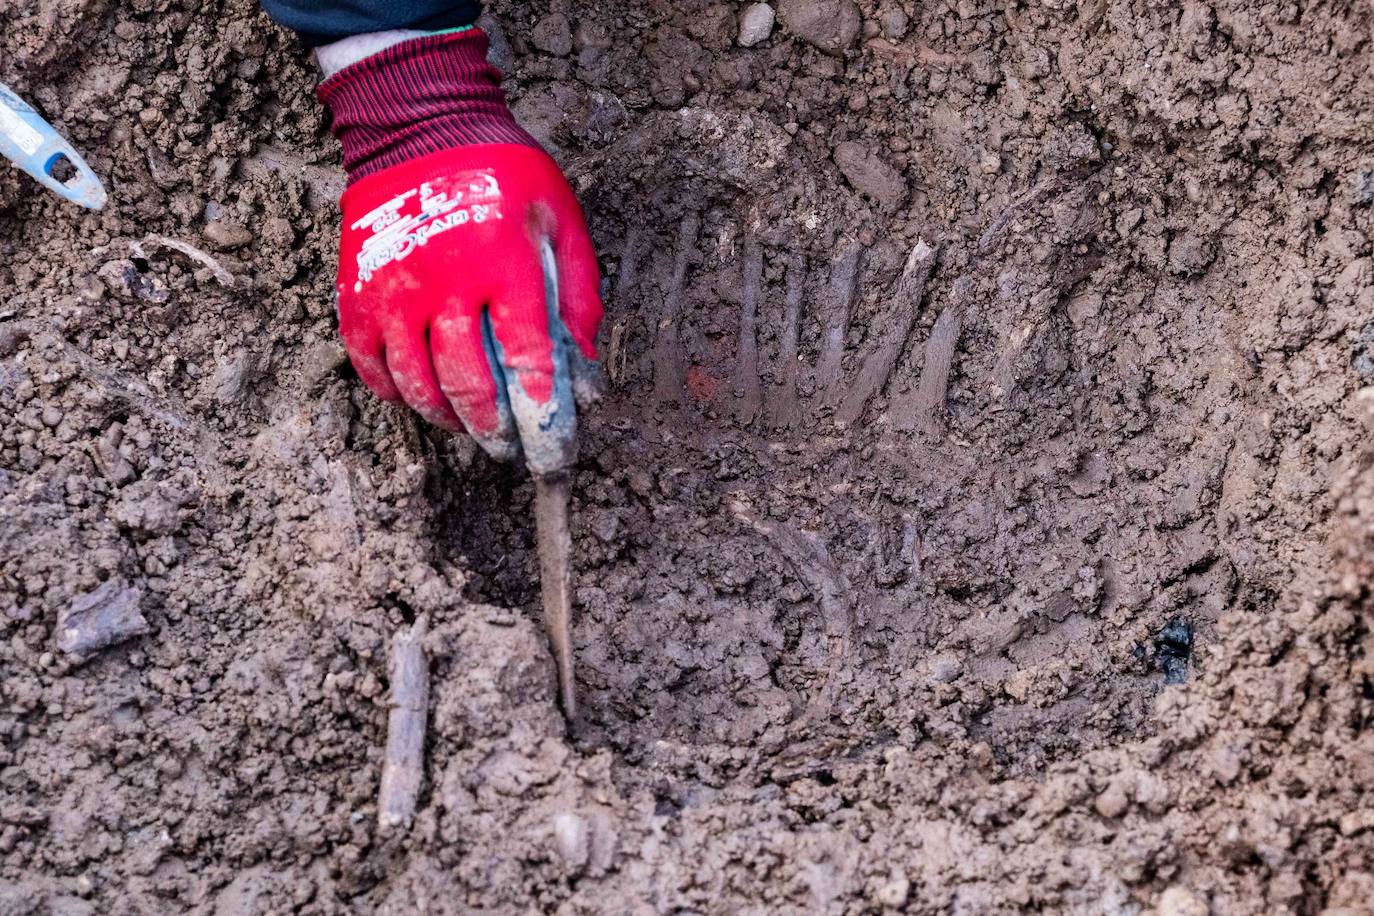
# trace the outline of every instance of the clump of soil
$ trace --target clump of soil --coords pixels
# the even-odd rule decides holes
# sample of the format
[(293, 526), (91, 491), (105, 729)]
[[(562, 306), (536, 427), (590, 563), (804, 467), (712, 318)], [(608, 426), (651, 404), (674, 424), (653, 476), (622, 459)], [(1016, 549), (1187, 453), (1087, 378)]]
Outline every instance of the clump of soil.
[[(497, 3), (491, 25), (517, 113), (559, 156), (584, 202), (608, 279), (604, 357), (614, 386), (587, 422), (574, 492), (581, 732), (568, 735), (539, 618), (529, 482), (362, 390), (336, 342), (331, 294), (340, 177), (306, 55), (247, 0), (20, 1), (0, 42), (0, 78), (39, 105), (108, 180), (112, 204), (99, 215), (72, 211), (8, 170), (0, 179), (0, 912), (628, 911), (1357, 913), (1374, 897), (1371, 581), (1374, 576), (1374, 259), (1374, 54), (1368, 10), (1344, 5), (931, 2), (778, 0), (775, 17), (742, 4)], [(379, 830), (376, 801), (387, 712), (387, 646), (423, 613), (432, 675), (426, 784), (410, 831)], [(86, 618), (102, 625), (94, 643), (65, 634)]]

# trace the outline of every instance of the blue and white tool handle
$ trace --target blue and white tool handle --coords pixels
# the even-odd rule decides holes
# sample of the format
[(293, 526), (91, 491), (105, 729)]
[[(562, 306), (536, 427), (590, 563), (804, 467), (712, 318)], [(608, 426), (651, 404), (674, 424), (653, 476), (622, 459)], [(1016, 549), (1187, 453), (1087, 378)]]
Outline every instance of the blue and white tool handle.
[[(5, 86), (0, 83), (0, 153), (54, 192), (75, 203), (91, 209), (101, 209), (108, 198), (102, 183), (78, 153), (32, 108)], [(65, 183), (54, 176), (54, 170), (66, 159), (76, 171)]]

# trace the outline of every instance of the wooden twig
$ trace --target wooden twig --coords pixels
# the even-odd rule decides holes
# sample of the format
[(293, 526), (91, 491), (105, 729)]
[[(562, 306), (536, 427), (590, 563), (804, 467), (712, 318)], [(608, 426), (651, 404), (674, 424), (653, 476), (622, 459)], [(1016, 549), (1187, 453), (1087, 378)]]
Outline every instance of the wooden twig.
[(885, 385), (904, 350), (919, 312), (926, 285), (933, 271), (939, 253), (921, 239), (911, 251), (894, 294), (895, 305), (893, 311), (878, 330), (879, 343), (864, 361), (856, 379), (849, 386), (836, 412), (836, 419), (846, 423), (853, 423), (859, 418), (869, 400)]
[(427, 617), (421, 614), (412, 627), (398, 631), (393, 638), (389, 670), (390, 684), (388, 730), (378, 803), (379, 826), (383, 829), (408, 828), (413, 818), (424, 773), (424, 752), (429, 694), (429, 668), (422, 644), (427, 628)]

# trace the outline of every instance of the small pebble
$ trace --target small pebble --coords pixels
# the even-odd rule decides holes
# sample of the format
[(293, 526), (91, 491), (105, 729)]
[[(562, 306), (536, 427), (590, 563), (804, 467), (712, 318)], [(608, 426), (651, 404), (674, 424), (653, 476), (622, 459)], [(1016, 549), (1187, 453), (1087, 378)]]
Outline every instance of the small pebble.
[(579, 870), (586, 865), (589, 852), (589, 839), (586, 821), (576, 813), (567, 812), (554, 816), (552, 826), (556, 849), (570, 869)]
[(1112, 781), (1105, 790), (1098, 795), (1094, 802), (1094, 807), (1098, 814), (1105, 818), (1114, 819), (1125, 813), (1130, 803), (1129, 798), (1123, 785), (1118, 781)]
[(771, 35), (775, 22), (775, 12), (768, 3), (758, 2), (746, 8), (740, 18), (737, 42), (742, 47), (752, 47), (768, 39)]
[(1161, 894), (1157, 906), (1158, 916), (1207, 916), (1210, 908), (1192, 891), (1179, 885), (1167, 889)]

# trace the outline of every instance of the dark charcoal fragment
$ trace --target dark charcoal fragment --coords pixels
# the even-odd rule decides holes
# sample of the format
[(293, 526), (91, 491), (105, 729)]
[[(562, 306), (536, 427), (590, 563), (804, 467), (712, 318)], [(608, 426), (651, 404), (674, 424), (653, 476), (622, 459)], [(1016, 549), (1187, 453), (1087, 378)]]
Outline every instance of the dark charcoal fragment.
[(1181, 618), (1174, 618), (1166, 624), (1154, 638), (1157, 659), (1160, 667), (1164, 673), (1166, 684), (1179, 684), (1186, 681), (1188, 662), (1192, 652), (1194, 633), (1191, 623)]

